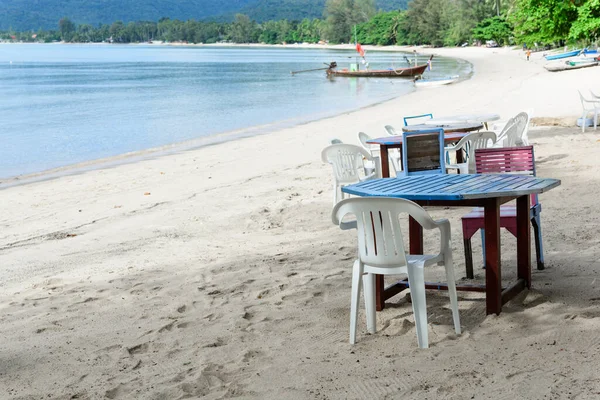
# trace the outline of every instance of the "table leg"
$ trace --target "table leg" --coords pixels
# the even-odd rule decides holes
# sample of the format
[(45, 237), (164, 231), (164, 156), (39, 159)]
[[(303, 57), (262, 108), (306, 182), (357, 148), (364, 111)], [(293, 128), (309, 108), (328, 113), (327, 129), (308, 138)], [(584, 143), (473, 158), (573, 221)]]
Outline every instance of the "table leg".
[[(462, 149), (458, 149), (460, 150), (456, 151), (456, 163), (459, 164), (463, 163), (464, 162), (463, 151)], [(457, 174), (460, 174), (460, 170), (457, 170)]]
[(500, 258), (500, 201), (496, 198), (491, 198), (486, 203), (484, 207), (485, 243), (486, 257), (486, 314), (500, 314), (502, 305), (501, 265)]
[(380, 159), (381, 166), (381, 170), (382, 178), (388, 178), (390, 177), (389, 166), (389, 162), (388, 147), (384, 145), (380, 145), (380, 153), (381, 161)]
[(409, 253), (415, 255), (419, 254), (423, 254), (423, 231), (422, 227), (416, 220), (409, 216), (409, 243), (410, 249)]
[(530, 199), (528, 195), (517, 198), (517, 267), (518, 279), (524, 279), (528, 290), (531, 286), (531, 237), (529, 223), (530, 225)]

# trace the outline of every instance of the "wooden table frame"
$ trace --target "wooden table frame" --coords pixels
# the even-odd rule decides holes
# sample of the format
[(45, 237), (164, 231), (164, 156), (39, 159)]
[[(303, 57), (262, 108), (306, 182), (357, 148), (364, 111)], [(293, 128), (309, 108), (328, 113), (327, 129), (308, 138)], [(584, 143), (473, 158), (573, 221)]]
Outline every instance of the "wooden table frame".
[[(346, 186), (342, 190), (346, 193), (357, 196), (402, 198), (410, 200), (422, 206), (455, 207), (484, 207), (485, 246), (486, 252), (485, 286), (479, 285), (457, 285), (457, 290), (486, 292), (486, 314), (500, 314), (503, 304), (525, 289), (531, 287), (531, 270), (530, 195), (543, 193), (561, 184), (560, 180), (519, 175), (501, 174), (482, 174), (450, 175), (431, 175), (411, 176), (398, 179), (377, 179)], [(517, 281), (503, 290), (501, 281), (500, 234), (500, 205), (516, 199), (517, 237)], [(384, 309), (386, 300), (406, 289), (408, 285), (406, 281), (401, 281), (386, 288), (384, 284), (383, 276), (376, 276), (376, 310)], [(423, 254), (423, 236), (422, 227), (413, 219), (409, 217), (409, 254)], [(448, 285), (435, 283), (426, 283), (426, 288), (446, 290)]]
[[(500, 314), (503, 305), (523, 290), (531, 288), (531, 254), (530, 245), (531, 241), (530, 226), (530, 200), (529, 195), (515, 197), (492, 198), (477, 200), (449, 201), (414, 201), (421, 206), (483, 207), (485, 220), (486, 274), (486, 285), (469, 284), (465, 285), (457, 285), (457, 290), (479, 292), (486, 292), (486, 314)], [(505, 289), (502, 288), (501, 279), (500, 240), (500, 205), (515, 199), (517, 200), (517, 281)], [(385, 301), (408, 288), (408, 281), (401, 281), (384, 288), (384, 275), (376, 275), (376, 305), (378, 312), (385, 307)], [(423, 229), (414, 219), (409, 218), (409, 229), (410, 254), (423, 254)], [(447, 285), (440, 283), (426, 283), (426, 289), (447, 290)]]

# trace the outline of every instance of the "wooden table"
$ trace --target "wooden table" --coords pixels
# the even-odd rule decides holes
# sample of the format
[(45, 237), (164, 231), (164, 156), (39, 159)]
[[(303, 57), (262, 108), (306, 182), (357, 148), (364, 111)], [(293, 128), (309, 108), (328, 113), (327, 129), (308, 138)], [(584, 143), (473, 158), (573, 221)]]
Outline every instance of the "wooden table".
[[(391, 197), (411, 200), (423, 206), (450, 206), (483, 207), (485, 220), (486, 276), (485, 286), (475, 285), (457, 285), (457, 290), (478, 291), (486, 291), (486, 314), (500, 314), (502, 305), (526, 288), (531, 288), (530, 219), (530, 194), (545, 192), (560, 185), (560, 180), (552, 179), (543, 179), (530, 176), (501, 174), (441, 175), (421, 175), (398, 178), (387, 178), (368, 181), (344, 187), (342, 191), (354, 195), (372, 197)], [(517, 204), (517, 282), (506, 288), (502, 288), (501, 281), (500, 232), (500, 205), (515, 199)], [(383, 276), (376, 276), (376, 302), (378, 311), (383, 309), (385, 300), (399, 293), (408, 286), (406, 281), (401, 281), (384, 289)], [(423, 254), (422, 228), (414, 219), (409, 218), (410, 254)], [(445, 284), (427, 283), (426, 289), (448, 289)]]
[(444, 129), (444, 133), (467, 132), (477, 131), (483, 128), (485, 126), (480, 122), (471, 122), (449, 123), (429, 123), (425, 123), (405, 126), (401, 129), (405, 132), (413, 132), (423, 130), (428, 130), (434, 128), (440, 128)]
[[(402, 152), (403, 136), (388, 136), (386, 137), (372, 139), (367, 141), (368, 144), (376, 144), (380, 146), (381, 170), (382, 177), (386, 178), (390, 177), (389, 168), (389, 161), (388, 150), (391, 149), (397, 148)], [(452, 133), (446, 134), (445, 131), (444, 138), (445, 143), (450, 144), (457, 142), (469, 133), (461, 132)], [(457, 154), (457, 163), (463, 163), (463, 157), (462, 152), (458, 151)]]

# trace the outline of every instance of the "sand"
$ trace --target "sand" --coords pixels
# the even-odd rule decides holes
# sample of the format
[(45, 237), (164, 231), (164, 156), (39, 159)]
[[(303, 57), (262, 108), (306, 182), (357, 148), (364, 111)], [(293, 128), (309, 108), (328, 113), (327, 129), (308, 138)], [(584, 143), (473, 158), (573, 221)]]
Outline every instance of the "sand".
[[(527, 62), (522, 52), (503, 48), (430, 49), (436, 54), (465, 58), (474, 64), (474, 78), (459, 84), (424, 90), (362, 110), (251, 138), (0, 190), (3, 211), (0, 220), (0, 399), (176, 399), (180, 398), (321, 399), (427, 398), (432, 399), (583, 399), (600, 397), (597, 361), (600, 354), (600, 282), (595, 282), (600, 261), (597, 156), (600, 145), (600, 133), (572, 127), (534, 128), (529, 137), (535, 148), (539, 176), (562, 179), (562, 186), (542, 196), (546, 270), (533, 272), (533, 288), (508, 303), (500, 316), (486, 316), (484, 295), (458, 292), (463, 335), (454, 335), (447, 294), (428, 291), (430, 350), (418, 349), (411, 307), (404, 295), (399, 295), (377, 316), (378, 334), (367, 335), (362, 310), (356, 346), (348, 343), (351, 265), (356, 254), (355, 232), (343, 232), (331, 223), (331, 169), (320, 161), (320, 152), (333, 136), (356, 144), (358, 130), (380, 137), (386, 124), (401, 126), (401, 116), (425, 112), (439, 115), (493, 111), (507, 118), (522, 110), (533, 109), (534, 116), (574, 122), (581, 110), (576, 89), (597, 80), (598, 68), (552, 73), (543, 70), (540, 52)], [(429, 209), (433, 217), (451, 219), (456, 276), (465, 279), (460, 218), (468, 209)], [(516, 239), (502, 232), (503, 275), (507, 282), (515, 277)], [(479, 239), (473, 239), (476, 281), (484, 280)], [(436, 267), (425, 272), (428, 279), (443, 278), (443, 269)], [(426, 247), (436, 245), (434, 236), (426, 236)]]

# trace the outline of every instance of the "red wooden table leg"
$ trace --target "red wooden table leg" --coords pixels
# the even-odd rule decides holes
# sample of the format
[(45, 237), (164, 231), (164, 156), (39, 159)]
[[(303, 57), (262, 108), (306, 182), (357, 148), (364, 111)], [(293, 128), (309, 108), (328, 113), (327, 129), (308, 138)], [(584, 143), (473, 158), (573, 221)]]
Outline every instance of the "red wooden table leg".
[(382, 178), (389, 178), (390, 176), (389, 168), (389, 164), (388, 147), (385, 145), (380, 145), (380, 156), (381, 170)]
[(409, 230), (410, 254), (423, 254), (423, 230), (420, 224), (414, 219), (411, 216), (409, 219)]
[(380, 311), (384, 309), (385, 307), (384, 288), (385, 290), (384, 275), (375, 275), (376, 293), (376, 311)]
[(500, 249), (500, 201), (496, 198), (490, 198), (486, 203), (484, 207), (485, 240), (486, 258), (486, 314), (494, 314), (500, 315), (502, 304), (501, 293), (502, 295), (501, 274)]
[(517, 202), (517, 271), (519, 279), (524, 279), (528, 290), (531, 286), (531, 237), (529, 223), (530, 225), (530, 199), (528, 195), (518, 197)]

